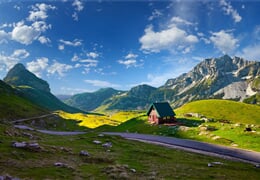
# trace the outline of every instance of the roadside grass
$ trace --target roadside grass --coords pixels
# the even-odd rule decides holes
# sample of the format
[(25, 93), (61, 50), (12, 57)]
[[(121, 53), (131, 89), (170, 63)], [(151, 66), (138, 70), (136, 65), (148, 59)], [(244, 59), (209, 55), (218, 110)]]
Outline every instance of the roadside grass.
[[(118, 179), (257, 179), (259, 176), (259, 170), (250, 164), (222, 159), (168, 148), (134, 141), (126, 140), (116, 136), (101, 136), (97, 133), (89, 133), (84, 135), (68, 136), (61, 136), (47, 135), (32, 131), (19, 130), (14, 128), (9, 125), (0, 124), (0, 175), (9, 175), (23, 179)], [(27, 149), (10, 147), (13, 141), (38, 142), (41, 148), (40, 152)], [(100, 144), (93, 143), (94, 140), (98, 140), (103, 143), (108, 142), (112, 142), (112, 147), (108, 149), (103, 148)], [(213, 167), (208, 167), (208, 163), (219, 162), (224, 163), (221, 165), (216, 165)], [(80, 156), (79, 153), (82, 150), (89, 152), (90, 156)], [(61, 167), (53, 166), (58, 161), (67, 165)], [(29, 132), (33, 138), (26, 136)]]

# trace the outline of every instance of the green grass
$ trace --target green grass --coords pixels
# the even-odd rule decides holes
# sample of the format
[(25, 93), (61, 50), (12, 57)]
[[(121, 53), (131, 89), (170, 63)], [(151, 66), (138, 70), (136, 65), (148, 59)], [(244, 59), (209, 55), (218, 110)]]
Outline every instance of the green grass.
[[(74, 136), (57, 136), (45, 135), (40, 133), (29, 131), (18, 130), (6, 125), (0, 125), (0, 169), (1, 175), (9, 174), (14, 177), (18, 177), (22, 179), (116, 179), (257, 179), (259, 176), (259, 171), (253, 165), (244, 163), (231, 161), (182, 151), (144, 143), (126, 140), (115, 136), (109, 136), (99, 137), (97, 133), (89, 133), (84, 135)], [(11, 147), (11, 141), (35, 141), (39, 143), (42, 148), (41, 152), (36, 152), (26, 149), (20, 149)], [(99, 140), (103, 142), (112, 142), (113, 147), (108, 152), (100, 145), (94, 144), (92, 140)], [(81, 150), (85, 150), (90, 153), (90, 157), (83, 157), (78, 155)], [(221, 165), (217, 165), (213, 167), (208, 167), (207, 164), (215, 161), (224, 163)], [(55, 167), (53, 163), (58, 162), (66, 163), (68, 167)], [(33, 134), (33, 140), (23, 134), (24, 132)], [(135, 169), (135, 174), (130, 170)]]
[(254, 124), (260, 124), (260, 107), (258, 106), (243, 103), (226, 100), (202, 100), (200, 101), (196, 101), (186, 104), (183, 106), (175, 110), (176, 114), (181, 115), (188, 113), (199, 113), (209, 118), (213, 118), (219, 120), (228, 120), (233, 122), (233, 123)]
[(3, 119), (10, 121), (8, 120), (15, 120), (21, 118), (37, 116), (41, 114), (49, 113), (48, 112), (48, 111), (41, 108), (22, 98), (13, 94), (1, 93), (0, 91), (0, 120)]

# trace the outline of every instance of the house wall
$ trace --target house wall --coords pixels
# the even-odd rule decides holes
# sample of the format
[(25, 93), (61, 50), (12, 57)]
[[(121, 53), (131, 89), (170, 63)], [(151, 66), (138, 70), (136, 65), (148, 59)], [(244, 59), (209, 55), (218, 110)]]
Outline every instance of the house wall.
[(155, 124), (159, 124), (159, 119), (158, 119), (156, 111), (154, 109), (152, 110), (151, 111), (148, 117), (149, 122)]

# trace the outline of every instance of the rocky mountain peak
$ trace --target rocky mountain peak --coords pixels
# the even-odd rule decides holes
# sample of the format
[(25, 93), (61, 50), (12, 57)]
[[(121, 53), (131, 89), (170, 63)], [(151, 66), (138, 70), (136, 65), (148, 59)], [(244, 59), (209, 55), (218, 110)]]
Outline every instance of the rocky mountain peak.
[(36, 89), (48, 92), (50, 92), (50, 88), (48, 83), (45, 81), (39, 78), (35, 75), (26, 69), (24, 65), (20, 63), (18, 63), (11, 69), (9, 71), (4, 79), (5, 82), (11, 85), (18, 86), (29, 86)]

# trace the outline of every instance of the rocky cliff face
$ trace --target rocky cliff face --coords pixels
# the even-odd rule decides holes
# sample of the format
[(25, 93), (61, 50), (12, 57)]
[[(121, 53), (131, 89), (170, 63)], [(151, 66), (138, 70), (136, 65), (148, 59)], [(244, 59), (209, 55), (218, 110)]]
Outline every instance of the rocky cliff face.
[(232, 58), (227, 55), (218, 58), (206, 59), (199, 64), (195, 67), (189, 72), (178, 77), (173, 79), (169, 79), (160, 89), (170, 89), (176, 92), (172, 101), (175, 106), (179, 106), (187, 102), (192, 100), (214, 98), (233, 99), (241, 101), (250, 96), (254, 95), (259, 92), (259, 89), (253, 86), (260, 75), (260, 62), (250, 61), (245, 60), (241, 58), (237, 57)]
[(50, 88), (48, 83), (45, 81), (39, 78), (35, 75), (27, 70), (24, 66), (25, 65), (18, 63), (20, 64), (17, 64), (9, 71), (7, 75), (4, 79), (5, 82), (11, 85), (18, 86), (27, 86), (40, 90), (47, 92), (50, 92)]

